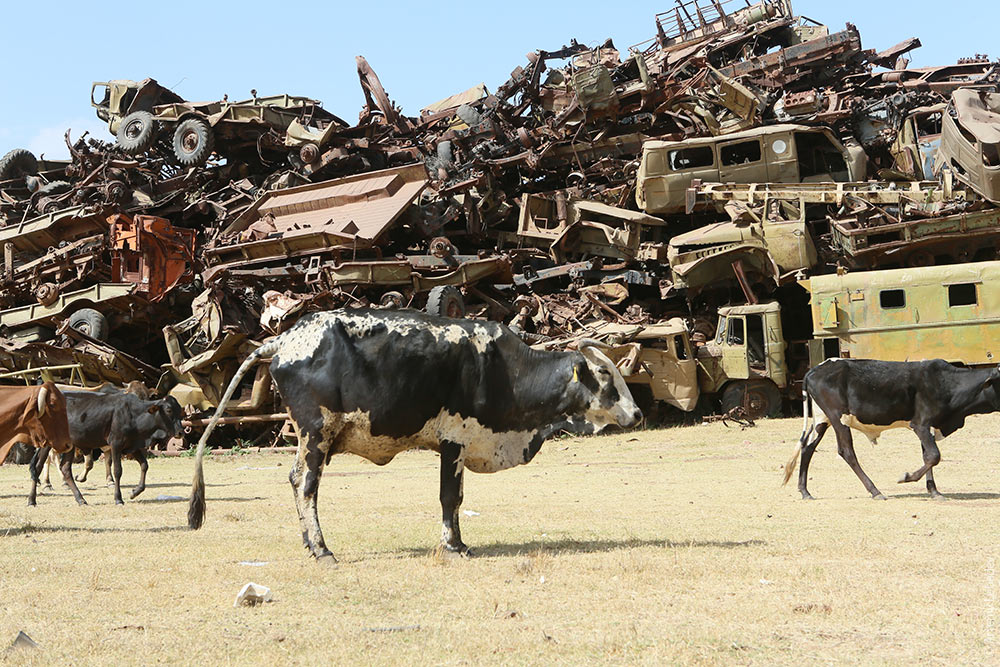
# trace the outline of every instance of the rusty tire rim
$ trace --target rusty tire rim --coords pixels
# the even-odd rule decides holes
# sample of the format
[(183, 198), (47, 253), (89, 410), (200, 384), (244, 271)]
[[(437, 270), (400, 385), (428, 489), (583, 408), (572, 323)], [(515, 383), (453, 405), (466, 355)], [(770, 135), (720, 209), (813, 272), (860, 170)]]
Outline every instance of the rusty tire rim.
[(145, 126), (142, 119), (138, 118), (132, 118), (126, 125), (123, 131), (126, 137), (135, 141), (143, 133)]
[(193, 129), (188, 129), (183, 134), (181, 138), (181, 149), (187, 154), (192, 154), (196, 152), (200, 145), (199, 134)]
[(315, 162), (319, 159), (319, 148), (314, 144), (310, 143), (302, 146), (299, 152), (299, 158), (306, 164), (311, 164)]

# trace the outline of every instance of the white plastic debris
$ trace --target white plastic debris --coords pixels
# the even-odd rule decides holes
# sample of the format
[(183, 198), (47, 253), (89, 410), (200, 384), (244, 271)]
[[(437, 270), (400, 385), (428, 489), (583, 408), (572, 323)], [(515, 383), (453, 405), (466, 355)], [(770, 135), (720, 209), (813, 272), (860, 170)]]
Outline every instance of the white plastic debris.
[(18, 634), (9, 648), (10, 650), (17, 649), (35, 649), (39, 648), (38, 644), (29, 636), (24, 631), (19, 631)]
[(265, 566), (270, 563), (266, 561), (242, 561), (237, 564), (244, 566), (249, 566), (260, 567)]
[(255, 606), (272, 600), (272, 591), (267, 587), (251, 582), (245, 585), (238, 594), (234, 603), (234, 608), (242, 605), (247, 606)]
[(186, 498), (182, 496), (168, 495), (161, 494), (161, 495), (156, 496), (154, 500), (157, 502), (174, 502), (186, 500)]
[(472, 510), (464, 510), (463, 513), (466, 516), (472, 517), (473, 516), (480, 516), (480, 513), (476, 511)]

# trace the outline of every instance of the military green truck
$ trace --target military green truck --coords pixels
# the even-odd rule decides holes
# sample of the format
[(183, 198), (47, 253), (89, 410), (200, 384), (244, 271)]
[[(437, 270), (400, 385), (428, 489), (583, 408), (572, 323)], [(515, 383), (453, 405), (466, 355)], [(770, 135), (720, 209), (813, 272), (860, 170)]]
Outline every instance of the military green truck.
[(811, 335), (798, 339), (785, 338), (788, 313), (776, 302), (719, 308), (718, 325), (713, 339), (694, 346), (694, 357), (697, 362), (697, 387), (685, 370), (679, 351), (690, 344), (673, 341), (678, 332), (670, 330), (663, 336), (646, 335), (615, 339), (614, 358), (619, 361), (629, 357), (625, 345), (640, 343), (643, 352), (631, 352), (645, 364), (646, 379), (633, 369), (643, 367), (643, 363), (621, 363), (627, 382), (658, 383), (657, 367), (649, 364), (649, 356), (657, 356), (659, 366), (672, 368), (669, 373), (662, 372), (671, 396), (684, 398), (684, 402), (666, 401), (690, 412), (700, 396), (717, 404), (724, 413), (741, 406), (749, 417), (778, 416), (788, 402), (801, 399), (801, 381), (808, 369), (833, 356), (901, 361), (939, 358), (970, 366), (994, 366), (1000, 356), (1000, 261), (909, 268), (816, 276), (799, 282), (810, 293)]
[(95, 82), (92, 86), (91, 103), (99, 117), (106, 121), (120, 149), (128, 155), (142, 154), (162, 139), (169, 143), (176, 161), (183, 167), (197, 167), (203, 165), (214, 151), (227, 158), (268, 154), (277, 159), (286, 158), (285, 134), (293, 122), (299, 128), (313, 126), (345, 128), (346, 122), (323, 109), (319, 101), (300, 96), (280, 95), (261, 97), (251, 90), (252, 99), (231, 102), (226, 99), (214, 102), (198, 103), (186, 101), (151, 78), (140, 82), (125, 80)]
[(653, 215), (685, 213), (686, 193), (694, 179), (704, 182), (743, 183), (808, 183), (864, 181), (867, 175), (867, 157), (861, 145), (843, 145), (829, 128), (782, 124), (718, 136), (675, 141), (648, 140), (644, 143), (636, 181), (636, 202), (640, 210)]

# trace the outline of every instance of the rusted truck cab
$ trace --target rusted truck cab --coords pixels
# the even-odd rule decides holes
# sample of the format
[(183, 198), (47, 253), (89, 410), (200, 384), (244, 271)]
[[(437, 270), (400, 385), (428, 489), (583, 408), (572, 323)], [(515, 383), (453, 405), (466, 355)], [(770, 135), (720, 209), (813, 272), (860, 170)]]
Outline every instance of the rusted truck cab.
[(706, 394), (719, 395), (723, 413), (741, 406), (750, 417), (777, 416), (781, 410), (783, 394), (789, 383), (788, 364), (786, 358), (787, 345), (784, 337), (778, 302), (720, 308), (717, 331), (714, 340), (697, 349), (698, 378), (701, 391)]
[(947, 169), (953, 171), (956, 178), (993, 203), (1000, 203), (1000, 119), (1000, 94), (968, 89), (955, 90), (946, 110), (942, 115), (942, 129), (940, 144), (934, 166), (936, 171)]
[(695, 178), (705, 182), (740, 183), (798, 183), (862, 181), (866, 178), (867, 160), (861, 146), (844, 146), (828, 128), (781, 124), (726, 135), (669, 142), (653, 140), (644, 143), (636, 184), (636, 202), (641, 211), (651, 214), (675, 214), (685, 212), (687, 191)]
[(695, 409), (700, 395), (697, 366), (693, 348), (684, 321), (678, 317), (664, 322), (643, 326), (637, 326), (606, 323), (597, 327), (597, 334), (611, 345), (608, 355), (616, 364), (638, 400), (652, 401), (667, 404), (688, 413)]

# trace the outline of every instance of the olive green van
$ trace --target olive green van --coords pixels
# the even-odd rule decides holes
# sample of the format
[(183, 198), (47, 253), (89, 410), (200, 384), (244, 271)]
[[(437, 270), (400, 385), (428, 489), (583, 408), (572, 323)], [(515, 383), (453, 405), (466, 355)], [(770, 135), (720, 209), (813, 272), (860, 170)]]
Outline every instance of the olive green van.
[(685, 195), (693, 179), (709, 182), (740, 183), (801, 183), (865, 181), (867, 158), (861, 146), (844, 146), (828, 128), (788, 124), (781, 124), (722, 136), (699, 138), (673, 142), (654, 140), (644, 142), (641, 161), (637, 176), (636, 200), (640, 209), (649, 214), (676, 214), (685, 212)]

